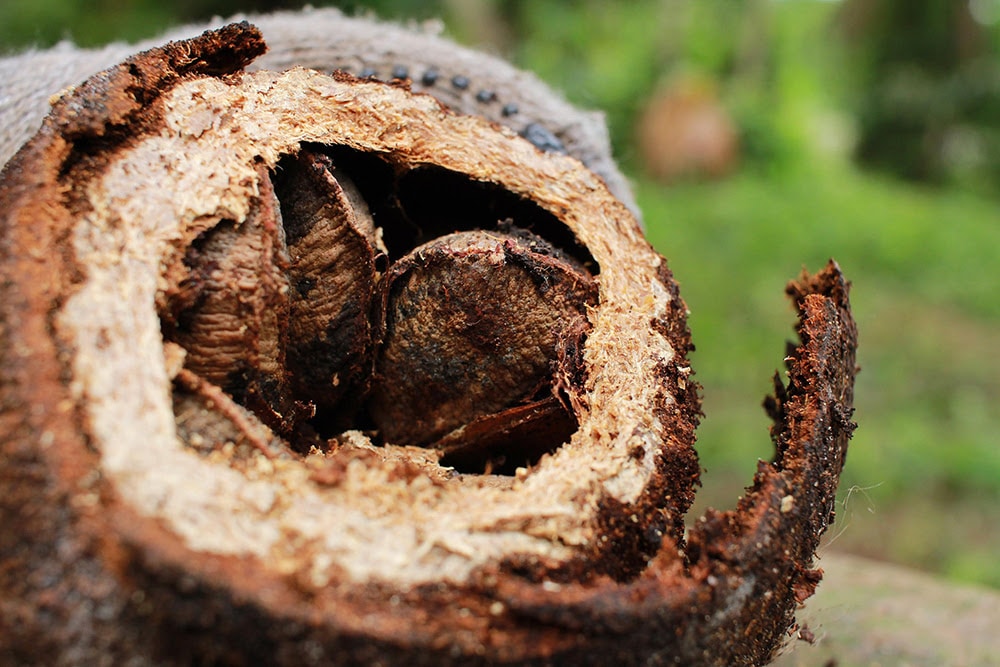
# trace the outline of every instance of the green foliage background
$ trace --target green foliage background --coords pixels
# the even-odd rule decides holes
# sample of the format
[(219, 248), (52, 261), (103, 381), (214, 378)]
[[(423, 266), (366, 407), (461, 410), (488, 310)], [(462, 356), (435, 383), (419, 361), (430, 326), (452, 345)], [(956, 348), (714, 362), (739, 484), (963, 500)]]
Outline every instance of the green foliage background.
[[(706, 416), (698, 443), (706, 473), (698, 505), (731, 506), (751, 478), (755, 457), (770, 457), (767, 421), (760, 404), (792, 331), (793, 315), (782, 295), (784, 285), (805, 266), (814, 271), (834, 256), (851, 279), (861, 339), (856, 419), (860, 424), (848, 456), (837, 522), (828, 535), (830, 546), (927, 569), (957, 579), (1000, 587), (1000, 288), (997, 154), (1000, 82), (995, 24), (978, 30), (980, 50), (972, 61), (957, 60), (921, 70), (921, 53), (933, 53), (935, 41), (906, 48), (905, 38), (928, 39), (918, 30), (857, 17), (859, 2), (646, 0), (612, 3), (589, 0), (386, 1), (342, 4), (349, 12), (364, 8), (392, 18), (443, 18), (452, 37), (499, 52), (543, 77), (576, 103), (606, 111), (618, 157), (634, 179), (651, 240), (670, 261), (691, 311), (697, 378), (704, 386)], [(723, 181), (656, 185), (638, 169), (632, 128), (639, 108), (661, 83), (680, 72), (694, 72), (718, 82), (720, 99), (739, 125), (744, 154), (739, 172)], [(4, 0), (0, 7), (0, 50), (49, 45), (62, 38), (87, 45), (152, 36), (177, 22), (297, 4), (259, 0), (163, 3), (149, 0)], [(938, 162), (932, 175), (916, 173), (898, 159), (923, 146), (926, 139), (909, 125), (918, 115), (926, 127), (956, 129), (973, 158)], [(910, 134), (878, 160), (855, 159), (878, 106), (886, 108), (874, 137), (908, 126)], [(884, 88), (898, 84), (900, 56), (886, 57), (886, 40), (893, 40), (916, 87), (894, 101)]]

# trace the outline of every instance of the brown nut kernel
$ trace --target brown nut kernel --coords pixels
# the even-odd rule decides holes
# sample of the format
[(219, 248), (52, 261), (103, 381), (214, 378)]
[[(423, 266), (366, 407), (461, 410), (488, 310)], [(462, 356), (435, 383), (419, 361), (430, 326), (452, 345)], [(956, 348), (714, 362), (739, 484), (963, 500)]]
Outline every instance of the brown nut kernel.
[(300, 399), (312, 401), (326, 421), (344, 422), (358, 406), (369, 380), (373, 352), (372, 307), (377, 277), (376, 262), (385, 252), (378, 247), (375, 225), (366, 203), (348, 175), (336, 167), (328, 156), (304, 149), (298, 156), (286, 158), (277, 167), (275, 178), (291, 260), (288, 275), (292, 287), (288, 329), (288, 368), (294, 392)]
[(288, 279), (286, 273), (289, 261), (278, 203), (267, 174), (262, 172), (260, 194), (251, 204), (251, 212), (242, 223), (225, 220), (201, 233), (188, 248), (183, 258), (183, 266), (168, 271), (172, 283), (164, 290), (160, 315), (165, 337), (186, 349), (185, 365), (191, 372), (218, 386), (240, 403), (250, 407), (268, 426), (285, 434), (293, 428), (305, 408), (296, 405), (289, 389), (285, 367), (286, 332), (290, 308)]
[[(476, 420), (553, 394), (560, 338), (587, 326), (587, 308), (596, 304), (597, 288), (592, 277), (542, 239), (523, 232), (519, 234), (475, 230), (446, 236), (419, 247), (394, 264), (388, 275), (385, 333), (376, 364), (376, 382), (369, 405), (375, 424), (389, 442), (427, 445)], [(553, 444), (568, 439), (572, 429)]]

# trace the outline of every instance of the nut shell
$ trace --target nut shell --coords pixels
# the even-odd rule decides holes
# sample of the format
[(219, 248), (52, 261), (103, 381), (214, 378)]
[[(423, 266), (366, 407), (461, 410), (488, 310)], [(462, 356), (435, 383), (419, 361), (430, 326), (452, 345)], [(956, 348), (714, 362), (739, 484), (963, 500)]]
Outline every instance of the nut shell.
[[(778, 456), (759, 470), (754, 487), (734, 513), (710, 513), (683, 543), (683, 521), (699, 473), (692, 440), (700, 409), (686, 356), (690, 348), (683, 303), (664, 260), (650, 248), (633, 216), (592, 173), (570, 157), (542, 153), (509, 130), (445, 110), (432, 99), (392, 86), (301, 70), (244, 74), (240, 69), (265, 48), (256, 30), (244, 23), (147, 52), (96, 76), (58, 101), (41, 131), (4, 169), (0, 186), (0, 483), (1, 658), (8, 662), (74, 664), (107, 659), (165, 664), (372, 664), (642, 664), (676, 661), (694, 665), (757, 664), (769, 658), (819, 575), (810, 569), (818, 538), (832, 517), (835, 488), (849, 436), (856, 336), (847, 303), (847, 286), (835, 265), (793, 284), (803, 344), (790, 357), (790, 383), (771, 402)], [(195, 452), (179, 438), (172, 392), (177, 350), (164, 346), (156, 304), (169, 284), (166, 269), (193, 237), (225, 220), (246, 221), (266, 170), (309, 143), (378, 154), (399, 171), (433, 165), (531, 201), (565, 226), (599, 266), (599, 296), (582, 349), (573, 408), (579, 426), (569, 441), (518, 478), (449, 474), (432, 450), (394, 445), (376, 447), (359, 432), (343, 433), (332, 453), (285, 458)]]

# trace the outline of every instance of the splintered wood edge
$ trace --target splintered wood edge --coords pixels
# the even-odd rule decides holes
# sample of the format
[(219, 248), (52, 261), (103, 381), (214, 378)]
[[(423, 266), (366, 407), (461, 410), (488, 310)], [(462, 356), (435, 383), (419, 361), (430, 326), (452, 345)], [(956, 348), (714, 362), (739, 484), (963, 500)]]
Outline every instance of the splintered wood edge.
[(775, 379), (775, 396), (768, 400), (777, 455), (770, 462), (761, 461), (753, 484), (734, 511), (721, 512), (711, 509), (692, 527), (686, 551), (689, 561), (683, 571), (670, 553), (662, 552), (638, 578), (626, 583), (608, 581), (587, 585), (570, 584), (553, 591), (512, 580), (502, 582), (497, 595), (514, 613), (538, 623), (598, 636), (581, 654), (614, 655), (621, 636), (634, 638), (634, 654), (684, 656), (684, 664), (718, 666), (767, 664), (795, 626), (794, 611), (813, 594), (823, 574), (812, 565), (821, 537), (833, 520), (837, 486), (855, 424), (851, 421), (856, 367), (857, 329), (849, 306), (849, 285), (835, 261), (813, 276), (805, 273), (786, 288), (798, 311), (800, 344), (787, 356), (788, 384)]
[[(462, 583), (485, 566), (515, 557), (558, 567), (597, 550), (610, 503), (625, 518), (640, 508), (667, 512), (666, 523), (679, 524), (694, 479), (683, 478), (675, 506), (666, 504), (653, 480), (678, 457), (691, 469), (690, 441), (662, 419), (676, 402), (659, 378), (690, 372), (665, 335), (650, 323), (669, 320), (681, 312), (658, 256), (645, 241), (634, 218), (598, 178), (573, 159), (543, 154), (510, 131), (473, 117), (453, 115), (429, 97), (412, 95), (400, 88), (297, 69), (283, 73), (259, 72), (225, 78), (187, 77), (159, 99), (155, 128), (117, 148), (88, 182), (74, 183), (75, 216), (69, 238), (76, 275), (56, 313), (48, 313), (73, 372), (69, 387), (91, 446), (100, 452), (99, 472), (125, 505), (169, 528), (194, 552), (255, 557), (284, 572), (306, 572), (316, 587), (333, 580), (364, 582), (380, 580), (409, 585), (443, 581)], [(273, 168), (281, 155), (295, 153), (304, 141), (387, 154), (406, 165), (439, 165), (528, 197), (560, 218), (587, 247), (600, 266), (601, 303), (594, 311), (584, 356), (589, 376), (579, 428), (571, 441), (507, 488), (465, 477), (443, 482), (434, 475), (401, 480), (392, 474), (393, 462), (350, 465), (335, 487), (310, 482), (313, 471), (303, 463), (261, 461), (256, 475), (237, 471), (185, 449), (176, 436), (159, 322), (153, 304), (160, 285), (161, 261), (183, 239), (224, 219), (243, 220), (258, 189), (258, 165)], [(137, 112), (134, 102), (111, 99), (108, 106), (119, 120)], [(49, 151), (69, 151), (73, 137), (55, 137)], [(62, 102), (64, 112), (81, 102), (73, 96)]]

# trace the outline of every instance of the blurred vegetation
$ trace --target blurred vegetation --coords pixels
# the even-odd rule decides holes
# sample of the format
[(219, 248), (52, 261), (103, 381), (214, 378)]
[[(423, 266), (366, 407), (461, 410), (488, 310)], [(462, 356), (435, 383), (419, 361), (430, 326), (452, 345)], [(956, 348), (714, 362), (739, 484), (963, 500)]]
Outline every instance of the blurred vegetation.
[(1000, 66), (996, 35), (988, 24), (996, 21), (1000, 6), (995, 0), (850, 0), (844, 11), (843, 31), (853, 49), (853, 69), (859, 80), (853, 105), (859, 122), (858, 158), (863, 162), (911, 179), (939, 183), (962, 178), (970, 179), (977, 170), (992, 180), (1000, 176)]
[[(339, 5), (349, 11), (367, 9), (389, 18), (443, 18), (452, 37), (487, 48), (538, 74), (576, 103), (606, 111), (617, 155), (634, 180), (650, 238), (667, 257), (682, 286), (698, 348), (693, 360), (704, 390), (706, 416), (698, 446), (707, 471), (698, 505), (731, 506), (751, 476), (753, 457), (770, 457), (766, 418), (759, 406), (794, 324), (782, 287), (804, 266), (814, 271), (834, 256), (854, 283), (853, 294), (861, 335), (856, 431), (843, 480), (838, 522), (829, 533), (832, 546), (1000, 588), (1000, 400), (1000, 272), (996, 268), (1000, 237), (1000, 36), (1000, 0), (783, 0), (637, 0), (612, 4), (595, 0), (440, 0), (429, 2), (387, 0)], [(711, 81), (719, 105), (731, 116), (740, 136), (739, 169), (720, 182), (686, 178), (664, 186), (643, 174), (633, 127), (647, 101), (682, 76)], [(151, 0), (8, 0), (0, 6), (0, 50), (51, 44), (64, 37), (85, 45), (151, 36), (177, 22), (298, 4), (260, 0), (162, 3)]]

